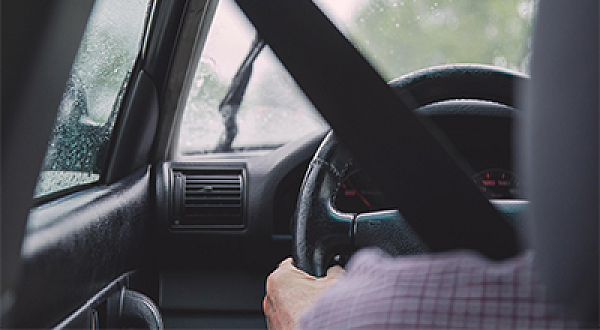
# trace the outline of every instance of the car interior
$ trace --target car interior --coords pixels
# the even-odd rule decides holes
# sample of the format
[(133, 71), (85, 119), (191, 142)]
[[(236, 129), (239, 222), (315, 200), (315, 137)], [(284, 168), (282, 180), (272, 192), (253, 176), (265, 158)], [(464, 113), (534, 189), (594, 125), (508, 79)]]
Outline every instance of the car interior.
[[(345, 264), (356, 250), (373, 245), (396, 257), (461, 249), (470, 249), (499, 262), (531, 248), (550, 297), (565, 306), (569, 316), (584, 328), (598, 328), (598, 126), (598, 1), (536, 1), (529, 74), (491, 63), (447, 63), (432, 65), (385, 80), (374, 64), (321, 7), (311, 1), (137, 0), (138, 17), (112, 3), (99, 0), (34, 1), (2, 0), (2, 65), (1, 268), (0, 327), (5, 328), (107, 329), (112, 328), (266, 329), (262, 307), (266, 277), (289, 255), (301, 270), (322, 277), (330, 265)], [(241, 124), (252, 89), (250, 75), (261, 72), (256, 57), (268, 47), (325, 124), (263, 150), (240, 147)], [(179, 140), (187, 121), (196, 123), (191, 130), (208, 130), (209, 118), (187, 118), (188, 96), (203, 97), (196, 86), (196, 74), (217, 66), (201, 54), (210, 46), (210, 34), (222, 3), (230, 3), (241, 11), (256, 32), (254, 41), (238, 55), (245, 56), (232, 71), (232, 82), (214, 88), (217, 120), (223, 129), (216, 134), (218, 146), (211, 152), (179, 153), (190, 146)], [(94, 44), (83, 41), (98, 8), (106, 8), (136, 22), (140, 35), (133, 39), (128, 61), (116, 56), (109, 61), (131, 63), (130, 69), (107, 68), (122, 75), (113, 81), (114, 92), (92, 92), (91, 77), (76, 63), (93, 63), (94, 55), (83, 58), (79, 49), (92, 50)], [(102, 38), (96, 51), (122, 47)], [(93, 107), (97, 102), (106, 114), (98, 125)], [(271, 133), (261, 125), (255, 126), (260, 137)], [(292, 113), (291, 122), (301, 128), (302, 119)], [(98, 87), (110, 79), (93, 81)]]

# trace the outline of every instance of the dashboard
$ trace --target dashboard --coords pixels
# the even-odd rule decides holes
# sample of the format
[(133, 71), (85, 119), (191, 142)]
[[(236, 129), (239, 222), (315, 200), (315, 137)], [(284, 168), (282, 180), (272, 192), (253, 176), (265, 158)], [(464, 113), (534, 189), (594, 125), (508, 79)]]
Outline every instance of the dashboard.
[[(313, 155), (326, 133), (321, 131), (270, 152), (231, 155), (220, 154), (191, 157), (184, 161), (168, 162), (158, 167), (157, 182), (158, 214), (167, 235), (173, 238), (182, 233), (193, 233), (204, 236), (232, 236), (271, 237), (279, 235), (290, 237), (290, 225), (304, 174)], [(416, 110), (420, 117), (438, 130), (447, 148), (463, 162), (473, 181), (489, 199), (498, 200), (518, 199), (520, 182), (513, 172), (513, 119), (516, 114), (515, 108), (491, 102), (475, 100), (453, 100), (431, 104)], [(384, 196), (359, 166), (353, 164), (333, 196), (332, 204), (340, 211), (354, 213), (389, 209)]]

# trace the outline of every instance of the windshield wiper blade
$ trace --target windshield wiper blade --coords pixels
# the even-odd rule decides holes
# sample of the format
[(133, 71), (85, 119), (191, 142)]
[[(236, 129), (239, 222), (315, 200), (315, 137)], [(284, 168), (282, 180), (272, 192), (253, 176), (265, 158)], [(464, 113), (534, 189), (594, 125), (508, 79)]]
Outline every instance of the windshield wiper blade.
[(249, 82), (252, 73), (253, 65), (257, 57), (265, 46), (264, 41), (258, 34), (252, 44), (249, 52), (237, 71), (232, 80), (229, 90), (219, 105), (219, 111), (222, 115), (224, 126), (224, 130), (215, 149), (216, 152), (232, 152), (231, 146), (238, 132), (237, 121), (236, 122), (238, 112)]

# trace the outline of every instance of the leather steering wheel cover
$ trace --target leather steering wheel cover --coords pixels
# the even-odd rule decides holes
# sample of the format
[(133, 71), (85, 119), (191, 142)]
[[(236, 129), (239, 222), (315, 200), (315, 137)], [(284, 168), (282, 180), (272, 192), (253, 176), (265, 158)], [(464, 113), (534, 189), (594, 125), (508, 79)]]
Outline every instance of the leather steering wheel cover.
[[(327, 263), (334, 254), (352, 250), (351, 232), (355, 215), (338, 212), (331, 204), (332, 199), (352, 164), (352, 157), (338, 143), (334, 134), (330, 132), (317, 151), (307, 170), (298, 199), (293, 225), (293, 256), (296, 267), (318, 277), (326, 273)], [(390, 87), (415, 109), (437, 102), (451, 100), (474, 99), (499, 103), (497, 107), (493, 104), (486, 105), (491, 109), (498, 108), (503, 114), (506, 106), (515, 106), (514, 86), (525, 82), (527, 77), (519, 73), (484, 65), (458, 64), (434, 67), (412, 73), (390, 82)]]
[(436, 66), (414, 72), (392, 80), (389, 84), (400, 97), (414, 109), (429, 104), (441, 101), (455, 99), (469, 99), (490, 101), (515, 107), (517, 103), (516, 96), (514, 92), (515, 87), (525, 82), (529, 78), (521, 73), (501, 68), (486, 65), (474, 64), (452, 64), (450, 65)]
[(342, 249), (350, 246), (350, 232), (354, 214), (338, 212), (331, 204), (332, 197), (343, 181), (352, 165), (352, 158), (339, 144), (333, 132), (329, 132), (318, 149), (309, 166), (302, 185), (294, 218), (293, 255), (296, 267), (316, 276), (321, 276), (325, 274), (326, 261), (332, 256), (328, 253), (335, 248)]

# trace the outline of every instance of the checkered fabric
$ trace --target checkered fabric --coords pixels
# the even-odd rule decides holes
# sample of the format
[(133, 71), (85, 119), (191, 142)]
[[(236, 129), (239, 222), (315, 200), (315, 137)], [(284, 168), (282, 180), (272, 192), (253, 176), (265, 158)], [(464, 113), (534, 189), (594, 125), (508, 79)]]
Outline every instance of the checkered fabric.
[(416, 256), (393, 258), (376, 249), (367, 249), (357, 253), (348, 264), (346, 274), (320, 297), (314, 307), (304, 315), (299, 324), (300, 329), (473, 329), (557, 329), (577, 326), (565, 321), (560, 309), (546, 302), (544, 289), (533, 272), (533, 253), (527, 252), (507, 261), (493, 262), (474, 252), (462, 251)]

